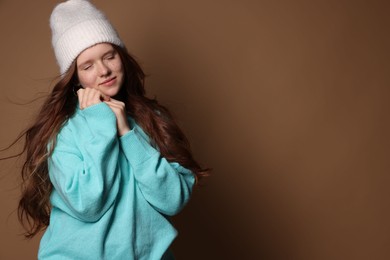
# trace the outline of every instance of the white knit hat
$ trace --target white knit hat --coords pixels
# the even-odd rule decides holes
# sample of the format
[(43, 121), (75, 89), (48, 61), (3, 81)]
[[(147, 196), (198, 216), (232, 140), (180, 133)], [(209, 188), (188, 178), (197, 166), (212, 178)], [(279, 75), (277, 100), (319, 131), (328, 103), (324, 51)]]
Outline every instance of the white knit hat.
[(59, 65), (61, 74), (63, 74), (68, 70), (74, 59), (84, 50), (96, 44), (105, 42), (124, 47), (124, 46), (117, 33), (109, 21), (101, 11), (96, 8), (93, 4), (86, 0), (70, 0), (59, 4), (54, 9), (50, 18), (50, 25), (52, 32), (52, 43), (57, 61)]

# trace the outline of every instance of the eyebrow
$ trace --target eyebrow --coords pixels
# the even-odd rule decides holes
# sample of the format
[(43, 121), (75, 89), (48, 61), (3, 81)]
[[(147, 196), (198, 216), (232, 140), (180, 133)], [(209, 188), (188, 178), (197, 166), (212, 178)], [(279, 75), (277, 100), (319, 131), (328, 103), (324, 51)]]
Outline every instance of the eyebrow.
[[(114, 49), (110, 50), (106, 51), (108, 52), (102, 53), (104, 54), (100, 57), (104, 57), (108, 55), (112, 55), (117, 53), (118, 52)], [(85, 65), (86, 64), (91, 62), (91, 59), (87, 59), (89, 60), (84, 61), (81, 63), (77, 65), (78, 70), (79, 69)]]

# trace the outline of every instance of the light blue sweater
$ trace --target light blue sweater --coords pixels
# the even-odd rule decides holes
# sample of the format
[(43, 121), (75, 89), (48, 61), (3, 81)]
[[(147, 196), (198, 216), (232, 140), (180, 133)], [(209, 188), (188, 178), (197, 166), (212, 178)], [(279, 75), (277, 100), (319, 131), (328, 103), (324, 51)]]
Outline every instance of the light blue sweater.
[(38, 255), (39, 259), (63, 260), (68, 259), (92, 260), (141, 259), (153, 260), (162, 258), (177, 234), (167, 217), (177, 214), (188, 201), (195, 181), (193, 173), (176, 163), (170, 163), (151, 145), (148, 137), (140, 127), (130, 118), (131, 131), (121, 137), (117, 137), (116, 116), (106, 103), (100, 103), (82, 110), (77, 109), (76, 113), (65, 123), (58, 135), (54, 151), (49, 160), (49, 171), (50, 179), (54, 187), (51, 196), (52, 209), (50, 219), (50, 223), (41, 240)]

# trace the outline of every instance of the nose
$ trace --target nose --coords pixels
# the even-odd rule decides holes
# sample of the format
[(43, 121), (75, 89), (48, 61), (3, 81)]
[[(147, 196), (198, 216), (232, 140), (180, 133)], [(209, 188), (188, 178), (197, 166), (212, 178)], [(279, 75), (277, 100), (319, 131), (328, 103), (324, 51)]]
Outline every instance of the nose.
[(109, 75), (111, 71), (108, 65), (103, 62), (102, 61), (99, 65), (98, 70), (100, 76), (104, 76)]

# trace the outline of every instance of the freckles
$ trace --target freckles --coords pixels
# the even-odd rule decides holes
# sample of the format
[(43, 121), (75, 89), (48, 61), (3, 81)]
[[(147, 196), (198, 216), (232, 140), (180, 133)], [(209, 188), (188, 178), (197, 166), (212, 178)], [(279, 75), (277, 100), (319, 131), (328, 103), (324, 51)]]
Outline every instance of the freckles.
[(122, 65), (121, 61), (113, 61), (111, 64), (112, 71), (113, 70), (118, 72), (119, 71), (123, 71)]

